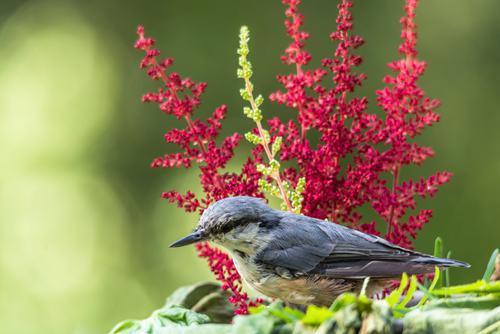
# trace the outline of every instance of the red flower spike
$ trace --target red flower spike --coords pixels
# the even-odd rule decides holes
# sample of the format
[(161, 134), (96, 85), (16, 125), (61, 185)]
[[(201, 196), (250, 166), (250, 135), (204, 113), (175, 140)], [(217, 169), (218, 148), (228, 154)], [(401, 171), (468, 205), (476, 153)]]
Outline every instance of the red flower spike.
[[(160, 110), (167, 114), (186, 121), (187, 127), (183, 129), (174, 128), (164, 135), (165, 141), (177, 145), (183, 152), (167, 154), (157, 158), (151, 163), (152, 167), (175, 168), (189, 168), (194, 165), (198, 165), (200, 170), (200, 180), (206, 196), (200, 200), (195, 194), (189, 191), (183, 195), (175, 191), (162, 192), (162, 197), (182, 208), (187, 212), (202, 212), (210, 203), (226, 197), (239, 195), (262, 196), (258, 190), (258, 180), (261, 176), (256, 170), (255, 165), (260, 162), (259, 153), (255, 153), (255, 158), (250, 158), (244, 166), (240, 174), (222, 172), (228, 161), (234, 156), (234, 151), (243, 136), (236, 133), (223, 139), (221, 144), (215, 143), (228, 109), (225, 105), (218, 107), (206, 121), (192, 118), (193, 112), (201, 104), (201, 96), (206, 88), (206, 83), (197, 83), (188, 78), (183, 78), (176, 72), (167, 72), (173, 64), (173, 59), (167, 58), (160, 61), (157, 59), (160, 54), (159, 50), (153, 48), (155, 40), (144, 35), (144, 28), (140, 26), (137, 30), (139, 37), (135, 44), (135, 48), (145, 52), (145, 57), (141, 60), (140, 65), (153, 80), (158, 80), (162, 81), (162, 87), (156, 92), (148, 92), (142, 97), (143, 102), (150, 102), (158, 104)], [(236, 307), (236, 314), (247, 314), (248, 306), (257, 305), (261, 300), (250, 302), (247, 295), (242, 292), (240, 277), (228, 255), (206, 243), (197, 245), (199, 256), (207, 259), (211, 268), (218, 280), (222, 282), (225, 289), (233, 292), (230, 300)]]
[[(406, 15), (401, 21), (403, 42), (399, 50), (406, 58), (390, 63), (389, 68), (397, 75), (385, 77), (384, 81), (388, 86), (377, 93), (377, 101), (385, 112), (385, 120), (367, 112), (368, 104), (366, 97), (350, 99), (349, 95), (367, 78), (364, 74), (354, 72), (363, 59), (352, 52), (364, 44), (362, 38), (352, 34), (353, 18), (350, 12), (353, 2), (349, 0), (341, 0), (338, 6), (337, 29), (330, 36), (337, 45), (332, 58), (322, 60), (322, 66), (331, 72), (335, 87), (331, 89), (324, 87), (322, 81), (327, 73), (324, 69), (304, 70), (302, 65), (294, 55), (308, 52), (304, 50), (304, 41), (309, 35), (299, 30), (304, 19), (297, 9), (301, 1), (282, 1), (287, 6), (285, 27), (292, 41), (283, 58), (286, 64), (296, 65), (295, 73), (277, 77), (285, 89), (271, 94), (271, 100), (297, 110), (297, 123), (292, 121), (285, 125), (276, 118), (268, 122), (273, 136), (282, 136), (284, 141), (280, 155), (281, 160), (293, 160), (299, 165), (298, 169), (289, 168), (284, 171), (284, 179), (293, 184), (304, 175), (307, 181), (302, 212), (307, 215), (323, 219), (329, 219), (374, 234), (381, 234), (376, 229), (376, 222), (361, 224), (362, 217), (358, 210), (365, 205), (371, 205), (388, 227), (385, 237), (396, 243), (411, 247), (409, 236), (413, 238), (431, 215), (418, 215), (404, 219), (416, 205), (415, 198), (434, 194), (439, 186), (449, 180), (451, 173), (439, 173), (415, 184), (410, 179), (411, 185), (399, 184), (400, 169), (406, 165), (422, 163), (434, 154), (433, 150), (409, 141), (427, 127), (440, 120), (434, 111), (439, 105), (439, 101), (427, 98), (416, 82), (425, 70), (425, 63), (416, 60), (416, 26), (414, 22), (417, 1), (408, 1), (405, 7)], [(320, 132), (320, 144), (316, 147), (311, 147), (306, 138), (306, 131), (312, 127)], [(385, 178), (386, 173), (393, 174), (393, 181), (388, 183)], [(438, 174), (440, 181), (435, 182)]]

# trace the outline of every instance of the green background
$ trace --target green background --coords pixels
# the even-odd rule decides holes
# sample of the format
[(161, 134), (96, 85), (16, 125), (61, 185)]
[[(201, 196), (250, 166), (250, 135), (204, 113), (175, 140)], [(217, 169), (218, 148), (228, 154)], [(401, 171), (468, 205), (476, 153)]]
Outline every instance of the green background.
[[(176, 58), (176, 71), (210, 83), (198, 115), (205, 117), (219, 104), (226, 103), (230, 109), (225, 132), (245, 131), (252, 125), (242, 116), (236, 53), (238, 28), (245, 23), (252, 31), (251, 45), (257, 91), (267, 95), (279, 87), (274, 75), (289, 71), (278, 60), (289, 41), (283, 33), (283, 7), (279, 1), (202, 0), (26, 1), (3, 0), (0, 4), (0, 329), (4, 333), (103, 333), (124, 318), (145, 318), (176, 286), (212, 278), (204, 262), (196, 258), (194, 248), (170, 250), (167, 245), (189, 231), (196, 224), (197, 216), (189, 216), (160, 198), (162, 189), (197, 190), (197, 171), (149, 169), (151, 159), (173, 149), (164, 144), (162, 136), (171, 126), (184, 125), (160, 113), (154, 105), (141, 105), (140, 94), (156, 88), (137, 67), (141, 54), (132, 49), (137, 24), (144, 24), (149, 35), (156, 37), (163, 53)], [(419, 138), (420, 143), (433, 146), (438, 155), (421, 167), (405, 171), (406, 175), (427, 175), (441, 168), (454, 172), (453, 182), (444, 186), (436, 198), (423, 204), (436, 210), (433, 218), (420, 235), (416, 245), (419, 250), (432, 252), (434, 238), (440, 234), (455, 258), (472, 263), (472, 269), (452, 271), (453, 283), (479, 279), (491, 251), (499, 244), (500, 141), (498, 99), (500, 14), (496, 0), (466, 1), (423, 1), (418, 11), (420, 57), (430, 63), (422, 84), (430, 96), (442, 99), (442, 121)], [(382, 87), (381, 79), (388, 71), (384, 64), (396, 58), (400, 31), (398, 20), (402, 14), (402, 1), (359, 1), (354, 10), (356, 31), (368, 41), (360, 51), (365, 60), (362, 70), (370, 77), (361, 91), (371, 99), (370, 111), (376, 110), (374, 90)], [(308, 46), (316, 61), (331, 54), (333, 46), (327, 35), (335, 28), (336, 0), (305, 0), (306, 30), (313, 34)], [(286, 116), (290, 112), (266, 102), (263, 112)], [(232, 166), (237, 167), (250, 147), (242, 145)]]

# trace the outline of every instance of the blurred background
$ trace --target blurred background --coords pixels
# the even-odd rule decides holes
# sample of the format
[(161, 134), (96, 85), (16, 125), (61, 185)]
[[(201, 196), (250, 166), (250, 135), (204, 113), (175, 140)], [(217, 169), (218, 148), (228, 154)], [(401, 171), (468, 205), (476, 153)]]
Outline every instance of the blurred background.
[[(2, 333), (104, 333), (122, 319), (147, 317), (176, 287), (212, 277), (203, 260), (198, 259), (193, 248), (170, 250), (167, 245), (192, 229), (198, 217), (188, 215), (160, 198), (162, 189), (197, 190), (197, 171), (149, 169), (151, 159), (173, 149), (165, 145), (161, 134), (180, 123), (164, 115), (153, 105), (140, 104), (141, 94), (156, 87), (137, 67), (141, 54), (132, 48), (137, 24), (144, 24), (149, 35), (156, 37), (164, 55), (175, 57), (177, 72), (210, 83), (198, 116), (205, 117), (219, 104), (226, 103), (230, 110), (225, 132), (245, 131), (252, 125), (242, 115), (238, 80), (236, 76), (238, 31), (241, 24), (250, 26), (256, 89), (266, 95), (279, 88), (274, 75), (289, 71), (278, 59), (289, 42), (284, 33), (281, 1), (122, 0), (52, 1), (1, 0), (0, 7), (0, 321)], [(418, 11), (420, 57), (430, 64), (421, 83), (429, 94), (442, 100), (442, 121), (419, 138), (421, 143), (433, 146), (438, 155), (421, 167), (407, 171), (407, 176), (428, 175), (439, 168), (454, 172), (453, 181), (443, 187), (435, 199), (422, 204), (435, 210), (433, 219), (422, 231), (415, 246), (420, 250), (432, 253), (434, 237), (441, 236), (455, 258), (472, 263), (472, 269), (452, 271), (453, 283), (479, 279), (492, 250), (499, 245), (500, 113), (498, 109), (500, 12), (496, 0), (471, 1), (423, 1)], [(397, 57), (403, 0), (363, 1), (354, 6), (355, 31), (368, 41), (360, 52), (366, 59), (362, 69), (369, 77), (361, 91), (371, 99), (371, 111), (376, 110), (374, 91), (382, 86), (381, 79), (388, 71), (385, 64)], [(306, 30), (313, 34), (307, 46), (317, 61), (330, 54), (333, 48), (327, 34), (335, 28), (336, 0), (305, 0)], [(264, 112), (284, 115), (283, 110), (267, 102)], [(234, 164), (242, 162), (250, 146), (241, 146)]]

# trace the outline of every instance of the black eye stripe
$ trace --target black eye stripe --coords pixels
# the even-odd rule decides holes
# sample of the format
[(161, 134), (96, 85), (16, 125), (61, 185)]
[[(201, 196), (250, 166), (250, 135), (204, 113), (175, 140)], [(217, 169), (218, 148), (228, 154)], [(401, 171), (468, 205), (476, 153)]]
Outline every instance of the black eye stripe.
[(235, 220), (227, 221), (221, 224), (218, 224), (212, 227), (210, 232), (213, 234), (225, 234), (229, 232), (235, 228), (240, 226), (244, 226), (252, 222), (246, 219), (238, 219), (240, 220)]

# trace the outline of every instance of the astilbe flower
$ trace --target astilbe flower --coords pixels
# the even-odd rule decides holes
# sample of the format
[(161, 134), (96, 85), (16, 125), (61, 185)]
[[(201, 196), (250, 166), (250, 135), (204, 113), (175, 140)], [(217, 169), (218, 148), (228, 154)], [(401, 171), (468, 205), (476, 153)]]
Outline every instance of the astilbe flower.
[[(427, 178), (402, 181), (400, 176), (402, 167), (412, 164), (419, 165), (434, 154), (432, 148), (420, 146), (412, 140), (427, 127), (440, 120), (434, 110), (439, 106), (439, 101), (427, 97), (416, 81), (424, 74), (426, 63), (417, 59), (415, 13), (418, 0), (406, 0), (399, 51), (403, 58), (388, 64), (394, 75), (384, 77), (385, 87), (376, 92), (378, 105), (383, 111), (383, 117), (368, 112), (368, 101), (366, 97), (353, 97), (353, 93), (366, 79), (365, 75), (355, 71), (363, 59), (353, 52), (363, 44), (363, 38), (353, 34), (353, 20), (350, 10), (354, 2), (350, 0), (340, 0), (338, 6), (337, 29), (329, 36), (337, 45), (331, 58), (323, 59), (319, 68), (307, 69), (313, 57), (304, 48), (309, 34), (301, 30), (304, 18), (299, 11), (300, 0), (281, 0), (286, 7), (286, 30), (292, 41), (282, 58), (283, 62), (294, 67), (293, 73), (276, 77), (284, 88), (270, 95), (270, 100), (297, 111), (297, 118), (284, 124), (276, 116), (268, 121), (270, 137), (267, 143), (273, 143), (280, 137), (281, 149), (278, 156), (281, 161), (290, 161), (293, 167), (284, 168), (274, 179), (295, 186), (305, 178), (305, 188), (302, 192), (301, 214), (330, 220), (377, 235), (381, 235), (379, 222), (384, 222), (386, 239), (410, 249), (417, 233), (432, 216), (432, 211), (426, 209), (410, 214), (416, 207), (416, 199), (434, 195), (440, 185), (449, 181), (451, 173), (439, 172)], [(259, 189), (259, 181), (263, 176), (255, 167), (263, 163), (263, 141), (252, 150), (240, 173), (222, 172), (242, 137), (236, 133), (223, 139), (220, 145), (216, 143), (227, 108), (221, 105), (206, 122), (192, 117), (207, 84), (197, 83), (174, 72), (167, 73), (173, 63), (173, 59), (158, 60), (160, 52), (154, 48), (154, 39), (144, 37), (144, 29), (139, 27), (136, 48), (144, 51), (145, 55), (140, 65), (153, 80), (161, 80), (162, 86), (158, 91), (145, 94), (142, 101), (157, 103), (163, 112), (186, 121), (187, 127), (183, 129), (172, 129), (165, 136), (165, 141), (180, 146), (181, 153), (167, 154), (154, 160), (151, 167), (178, 168), (189, 168), (196, 164), (199, 168), (204, 197), (200, 198), (191, 192), (181, 194), (175, 191), (164, 192), (162, 196), (188, 212), (202, 212), (210, 203), (228, 196), (245, 195), (263, 197)], [(207, 259), (211, 269), (223, 284), (223, 288), (232, 292), (231, 300), (237, 307), (237, 313), (245, 314), (249, 305), (254, 305), (242, 291), (240, 277), (228, 255), (206, 243), (197, 244), (198, 255)], [(371, 207), (380, 218), (369, 222), (362, 222), (363, 217), (360, 211), (364, 207)], [(307, 134), (312, 131), (319, 133), (318, 143), (309, 141)], [(253, 138), (262, 133), (262, 129), (255, 128), (251, 132)], [(331, 76), (331, 83), (324, 79)]]
[(374, 207), (380, 215), (389, 223), (386, 236), (390, 239), (398, 242), (403, 245), (409, 245), (408, 235), (415, 237), (416, 233), (432, 216), (432, 210), (421, 210), (418, 214), (410, 216), (404, 223), (402, 220), (408, 209), (415, 209), (415, 197), (433, 196), (438, 186), (449, 181), (452, 173), (446, 172), (439, 172), (426, 179), (420, 179), (417, 183), (411, 180), (398, 184), (401, 167), (412, 163), (417, 165), (422, 163), (429, 157), (434, 155), (432, 148), (420, 146), (410, 140), (422, 132), (425, 127), (430, 126), (439, 120), (439, 115), (433, 111), (440, 105), (438, 100), (426, 97), (424, 91), (418, 86), (417, 81), (424, 74), (426, 63), (418, 60), (416, 47), (417, 37), (415, 18), (415, 12), (418, 0), (407, 0), (405, 8), (406, 16), (401, 19), (403, 43), (399, 46), (399, 51), (405, 58), (392, 62), (387, 66), (397, 74), (383, 78), (388, 86), (376, 92), (378, 104), (386, 113), (385, 123), (378, 135), (378, 140), (391, 146), (384, 154), (383, 169), (391, 172), (393, 176), (393, 182), (390, 194), (385, 196), (379, 201), (374, 202)]
[[(351, 97), (352, 93), (367, 77), (355, 71), (363, 60), (353, 52), (363, 44), (363, 38), (352, 34), (353, 20), (350, 10), (354, 2), (348, 0), (341, 0), (338, 6), (337, 29), (329, 37), (338, 44), (332, 58), (322, 60), (322, 68), (303, 70), (312, 57), (304, 50), (304, 42), (308, 34), (300, 30), (304, 19), (298, 10), (301, 0), (282, 0), (287, 7), (285, 25), (292, 40), (282, 59), (285, 64), (295, 65), (295, 73), (277, 76), (285, 88), (270, 95), (271, 100), (297, 110), (297, 120), (283, 124), (277, 117), (268, 122), (274, 137), (281, 136), (283, 141), (280, 159), (295, 161), (299, 167), (284, 170), (285, 180), (292, 183), (300, 177), (307, 179), (301, 213), (322, 219), (327, 219), (379, 235), (376, 221), (361, 223), (362, 216), (359, 209), (369, 204), (387, 226), (385, 236), (388, 240), (405, 247), (412, 247), (412, 240), (432, 215), (432, 210), (423, 210), (413, 215), (408, 215), (409, 210), (416, 208), (416, 197), (432, 196), (440, 185), (449, 181), (451, 174), (447, 172), (439, 172), (429, 177), (418, 180), (400, 181), (400, 172), (403, 165), (420, 164), (433, 153), (431, 148), (419, 146), (411, 140), (426, 127), (438, 121), (440, 117), (433, 111), (440, 103), (427, 97), (417, 83), (425, 68), (425, 63), (417, 60), (415, 13), (417, 1), (407, 0), (405, 8), (406, 16), (401, 19), (403, 42), (398, 50), (405, 58), (388, 64), (397, 75), (384, 78), (386, 87), (377, 92), (378, 105), (383, 109), (385, 118), (367, 111), (369, 102), (366, 97)], [(308, 141), (305, 133), (311, 128), (320, 132), (320, 141), (316, 145)], [(329, 88), (324, 79), (328, 70), (331, 74), (334, 88)], [(387, 174), (392, 175), (392, 183), (387, 182)]]
[[(241, 140), (241, 135), (236, 133), (223, 139), (220, 145), (216, 143), (223, 120), (227, 112), (227, 107), (223, 105), (217, 108), (212, 115), (205, 122), (192, 117), (194, 110), (199, 106), (201, 97), (206, 87), (206, 83), (197, 83), (188, 78), (183, 78), (176, 72), (167, 73), (173, 64), (173, 60), (169, 58), (158, 60), (160, 53), (159, 49), (154, 48), (155, 40), (144, 36), (144, 28), (140, 25), (136, 31), (139, 37), (135, 44), (135, 48), (144, 51), (145, 55), (140, 64), (140, 68), (145, 69), (149, 77), (154, 80), (160, 80), (162, 87), (156, 92), (148, 92), (142, 97), (143, 102), (153, 102), (158, 104), (161, 111), (178, 119), (184, 119), (187, 126), (183, 129), (174, 128), (165, 134), (164, 138), (166, 142), (178, 145), (183, 152), (170, 154), (155, 159), (150, 166), (168, 168), (189, 168), (194, 164), (198, 165), (201, 173), (200, 180), (205, 196), (201, 199), (197, 198), (195, 194), (189, 191), (185, 195), (175, 191), (164, 192), (161, 196), (189, 212), (202, 212), (210, 203), (226, 197), (239, 195), (262, 196), (258, 190), (258, 180), (261, 176), (256, 170), (255, 165), (260, 162), (260, 148), (255, 149), (255, 159), (249, 158), (244, 165), (240, 174), (221, 172), (225, 167), (228, 161), (233, 157), (235, 148)], [(222, 282), (224, 290), (230, 290), (232, 294), (230, 300), (236, 307), (236, 314), (246, 314), (249, 305), (255, 305), (255, 302), (248, 302), (248, 295), (242, 291), (240, 277), (232, 261), (228, 255), (204, 242), (196, 245), (199, 256), (207, 259), (211, 268), (218, 280)]]

